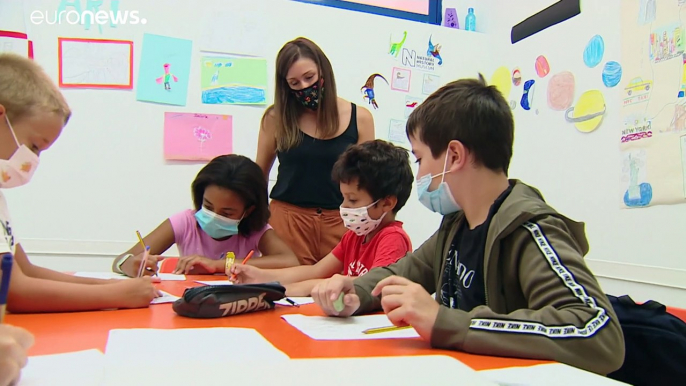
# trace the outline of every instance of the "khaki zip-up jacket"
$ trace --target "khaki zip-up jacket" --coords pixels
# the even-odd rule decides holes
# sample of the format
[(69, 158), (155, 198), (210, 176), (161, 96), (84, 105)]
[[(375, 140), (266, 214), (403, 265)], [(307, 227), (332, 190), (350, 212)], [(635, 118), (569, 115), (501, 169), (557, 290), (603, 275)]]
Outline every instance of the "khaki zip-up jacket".
[[(441, 306), (433, 328), (430, 342), (433, 347), (458, 350), (478, 354), (552, 360), (604, 375), (618, 369), (624, 361), (624, 341), (621, 328), (610, 303), (582, 258), (590, 249), (584, 232), (584, 224), (570, 220), (547, 205), (538, 190), (513, 179), (513, 189), (492, 219), (487, 234), (484, 258), (486, 305), (477, 307), (469, 312)], [(355, 289), (362, 303), (356, 314), (368, 313), (380, 309), (380, 298), (371, 296), (371, 291), (380, 280), (391, 275), (402, 276), (421, 285), (430, 293), (437, 292), (436, 299), (440, 302), (443, 269), (451, 243), (464, 218), (463, 211), (444, 217), (438, 231), (416, 250), (390, 266), (376, 268), (354, 281)]]

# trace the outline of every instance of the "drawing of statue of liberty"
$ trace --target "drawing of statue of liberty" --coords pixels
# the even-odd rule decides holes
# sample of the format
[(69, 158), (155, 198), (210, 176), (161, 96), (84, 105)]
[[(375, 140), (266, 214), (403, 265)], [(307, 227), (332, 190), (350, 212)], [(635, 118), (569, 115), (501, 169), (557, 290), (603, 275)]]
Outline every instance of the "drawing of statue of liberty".
[(633, 154), (629, 153), (625, 165), (624, 171), (628, 172), (629, 184), (623, 198), (624, 203), (628, 207), (644, 207), (649, 205), (652, 200), (653, 193), (651, 184), (647, 182), (639, 183), (640, 174), (641, 168), (646, 167), (645, 163), (641, 158), (641, 153), (637, 154)]
[(170, 65), (169, 63), (165, 63), (163, 67), (164, 68), (164, 72), (163, 76), (156, 79), (157, 83), (160, 84), (164, 83), (164, 86), (165, 90), (170, 91), (171, 89), (170, 83), (173, 78), (173, 82), (178, 82), (178, 78), (170, 72)]

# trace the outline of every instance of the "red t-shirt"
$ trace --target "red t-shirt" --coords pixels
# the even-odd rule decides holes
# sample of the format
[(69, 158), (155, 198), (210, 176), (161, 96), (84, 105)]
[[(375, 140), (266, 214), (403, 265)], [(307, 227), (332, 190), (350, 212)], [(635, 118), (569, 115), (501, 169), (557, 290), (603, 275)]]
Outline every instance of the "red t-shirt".
[(373, 268), (387, 266), (395, 262), (407, 254), (412, 248), (410, 239), (402, 227), (402, 222), (396, 221), (387, 225), (383, 228), (367, 243), (363, 243), (366, 236), (358, 236), (352, 231), (347, 231), (342, 238), (338, 245), (333, 249), (332, 254), (343, 263), (343, 270), (342, 274), (349, 276), (361, 276), (365, 274)]

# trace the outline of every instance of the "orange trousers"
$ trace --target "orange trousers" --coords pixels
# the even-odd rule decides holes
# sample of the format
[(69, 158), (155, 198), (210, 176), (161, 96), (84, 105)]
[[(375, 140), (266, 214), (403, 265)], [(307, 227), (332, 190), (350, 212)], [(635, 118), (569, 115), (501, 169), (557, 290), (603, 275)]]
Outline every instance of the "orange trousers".
[(271, 200), (270, 206), (271, 216), (269, 222), (277, 234), (293, 251), (302, 265), (313, 265), (331, 252), (340, 241), (346, 230), (338, 210), (330, 210), (315, 208), (303, 208), (276, 200)]

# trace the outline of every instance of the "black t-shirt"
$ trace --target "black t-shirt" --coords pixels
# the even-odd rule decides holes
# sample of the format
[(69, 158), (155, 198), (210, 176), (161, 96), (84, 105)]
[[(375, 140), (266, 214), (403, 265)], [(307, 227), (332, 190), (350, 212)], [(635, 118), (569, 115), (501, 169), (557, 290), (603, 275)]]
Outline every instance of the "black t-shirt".
[(484, 259), (485, 245), (489, 226), (492, 218), (512, 189), (511, 185), (496, 200), (491, 207), (486, 221), (473, 229), (470, 229), (465, 217), (453, 240), (449, 249), (442, 278), (441, 303), (446, 306), (455, 309), (460, 309), (468, 312), (478, 306), (485, 304)]

